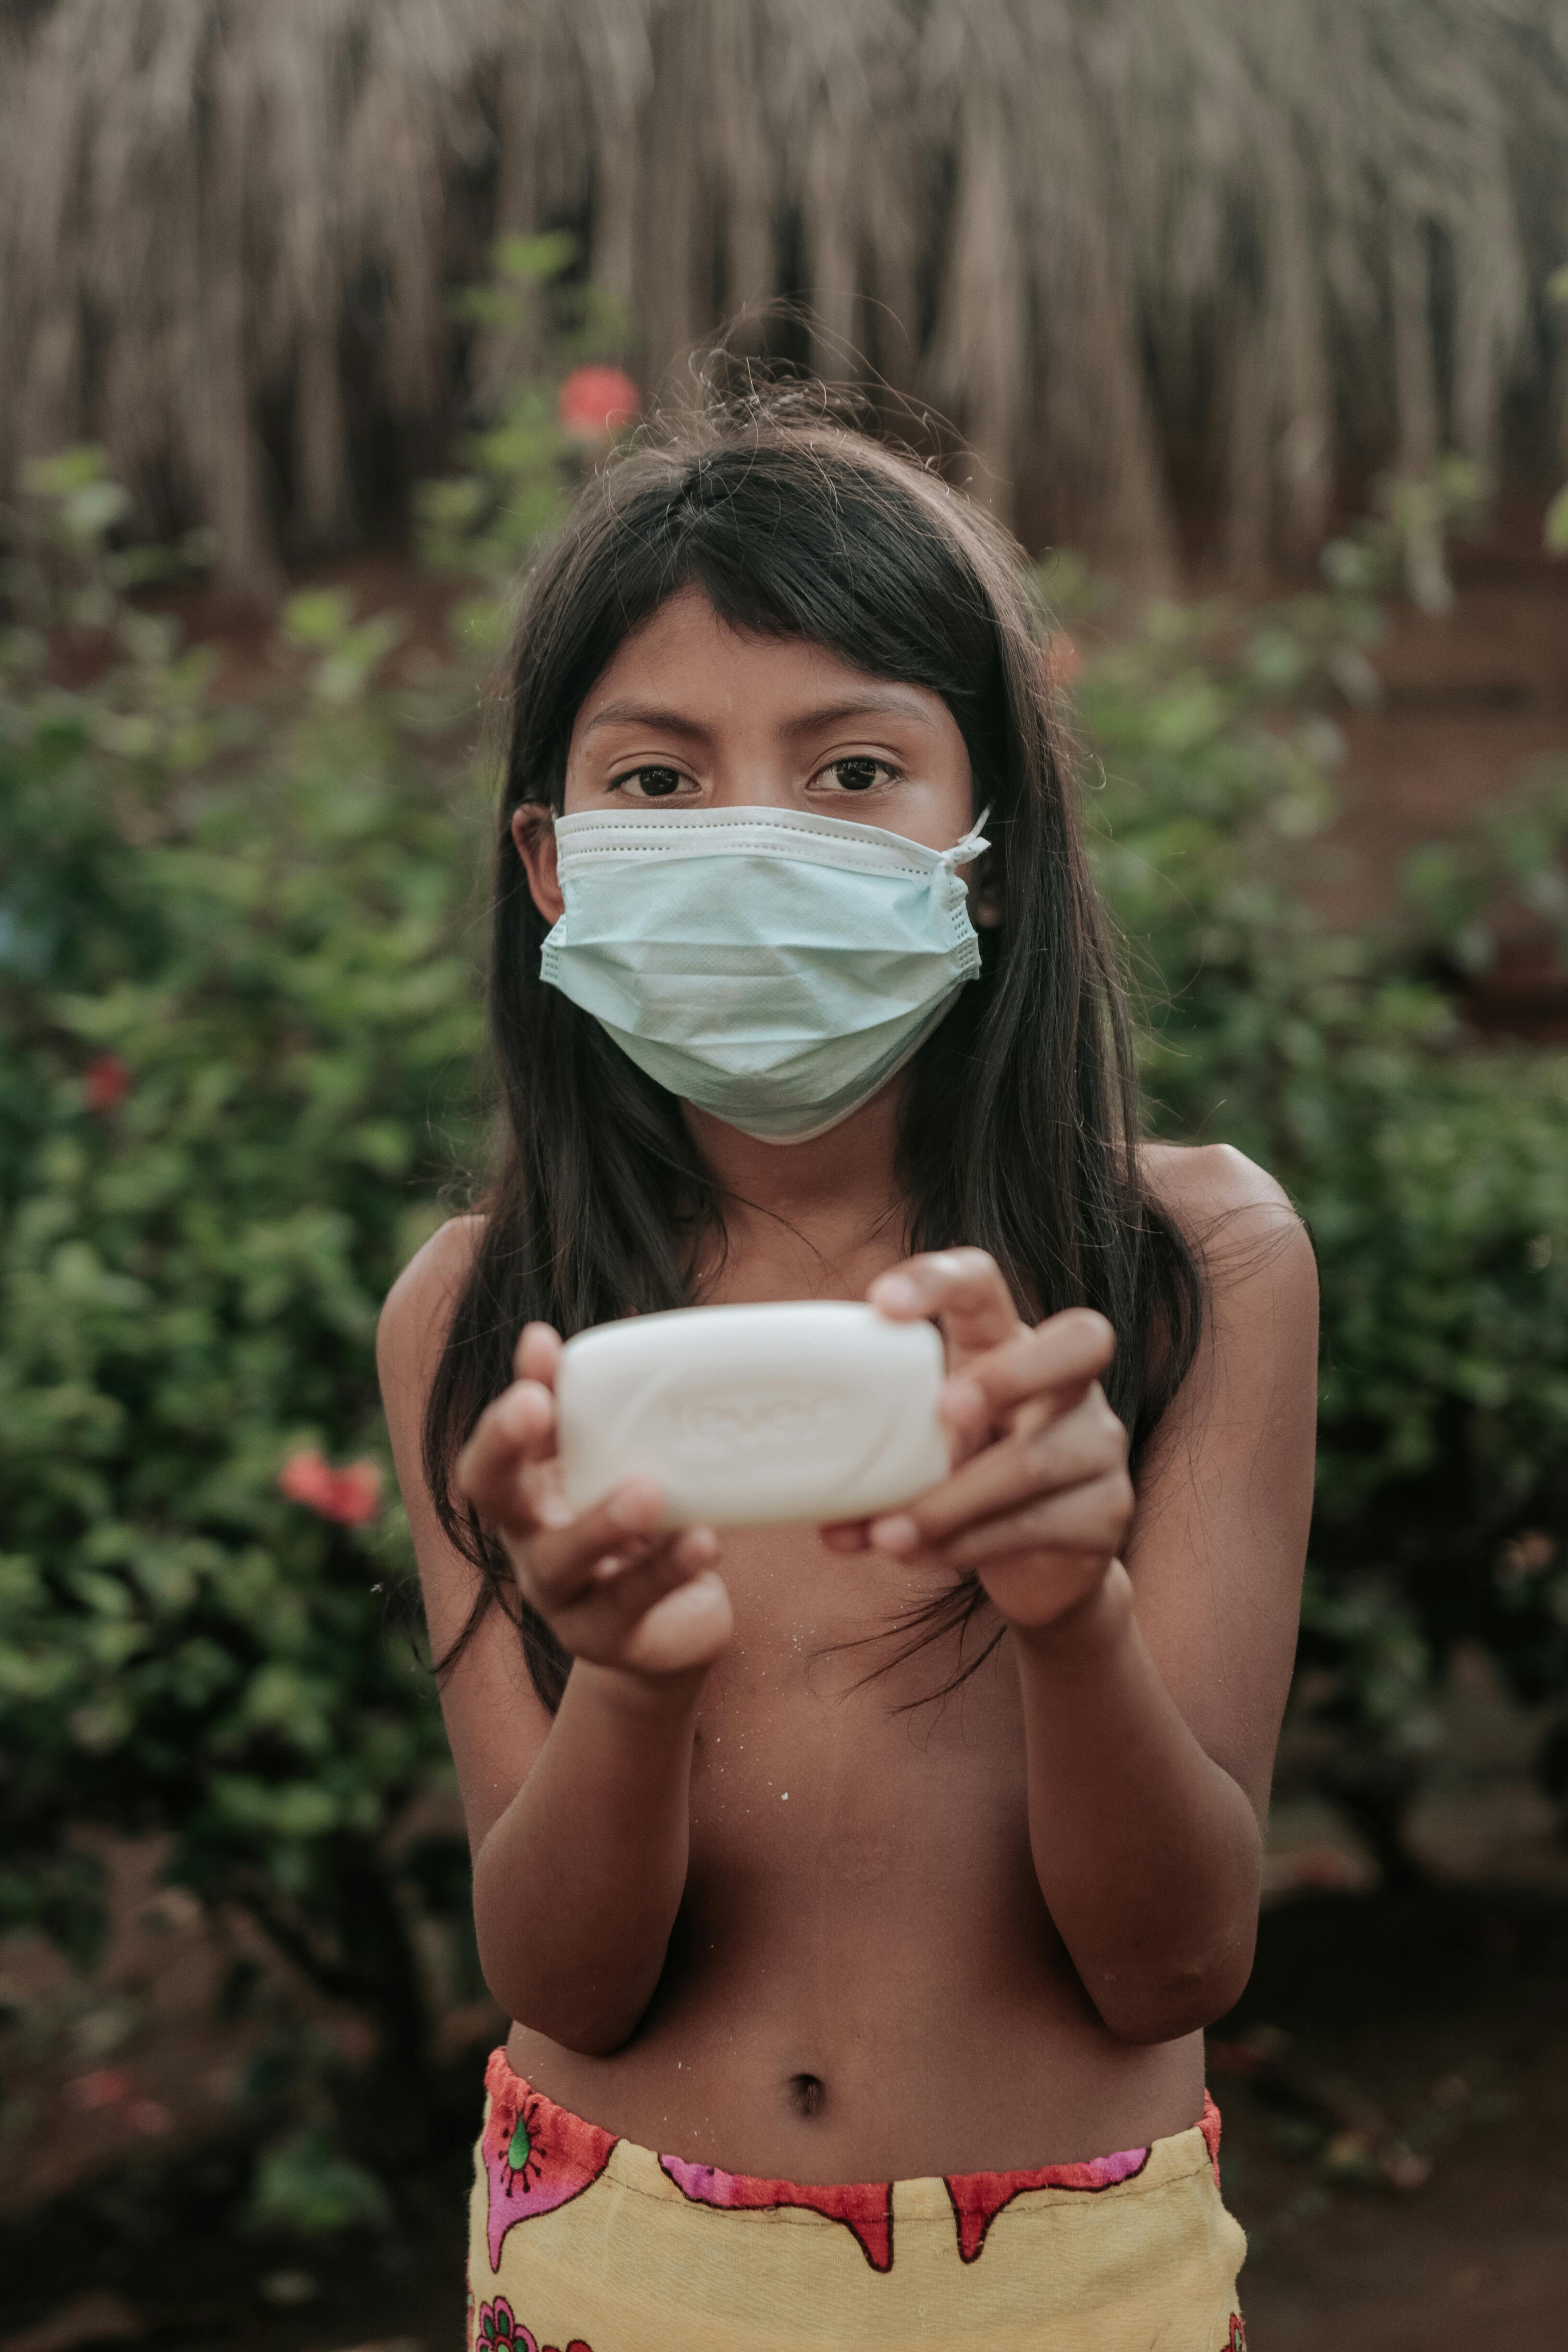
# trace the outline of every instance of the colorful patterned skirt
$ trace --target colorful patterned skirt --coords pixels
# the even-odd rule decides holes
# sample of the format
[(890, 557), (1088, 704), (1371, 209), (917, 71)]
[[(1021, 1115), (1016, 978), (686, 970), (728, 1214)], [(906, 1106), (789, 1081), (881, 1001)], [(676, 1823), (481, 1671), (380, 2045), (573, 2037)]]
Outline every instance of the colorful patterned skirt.
[(470, 2210), (468, 2344), (472, 2352), (1239, 2352), (1246, 2346), (1235, 2290), (1247, 2241), (1221, 2200), (1218, 2180), (1219, 2112), (1206, 2096), (1201, 2123), (1150, 2145), (1073, 2165), (827, 2187), (738, 2176), (642, 2148), (557, 2106), (515, 2074), (500, 2048), (491, 2054)]

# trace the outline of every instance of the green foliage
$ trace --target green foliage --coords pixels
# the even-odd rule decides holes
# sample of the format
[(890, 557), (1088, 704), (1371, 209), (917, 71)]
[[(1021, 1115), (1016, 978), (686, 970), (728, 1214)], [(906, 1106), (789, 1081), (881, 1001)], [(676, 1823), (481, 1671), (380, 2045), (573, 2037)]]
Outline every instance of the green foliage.
[[(574, 238), (558, 234), (499, 240), (489, 282), (463, 291), (457, 307), (510, 361), (525, 362), (494, 416), (461, 444), (459, 469), (416, 488), (413, 502), (419, 556), (428, 569), (479, 581), (486, 593), (458, 607), (453, 618), (459, 643), (478, 657), (494, 650), (504, 625), (508, 591), (531, 551), (553, 525), (584, 474), (586, 454), (557, 419), (557, 380), (571, 366), (617, 356), (626, 331), (617, 309), (605, 289), (572, 276), (578, 256)], [(542, 344), (549, 350), (549, 372), (537, 366)]]
[[(358, 1526), (322, 1517), (279, 1491), (280, 1466), (299, 1450), (386, 1461), (372, 1360), (376, 1313), (392, 1276), (438, 1216), (437, 1185), (463, 1150), (479, 1031), (466, 919), (477, 862), (478, 800), (438, 771), (429, 728), (449, 725), (455, 706), (376, 683), (401, 625), (384, 616), (355, 624), (341, 597), (301, 595), (283, 615), (288, 709), (265, 727), (219, 699), (206, 656), (180, 648), (172, 625), (118, 601), (110, 562), (97, 574), (93, 637), (12, 630), (0, 647), (0, 1787), (6, 1823), (0, 1924), (41, 1926), (88, 1963), (99, 1929), (92, 1864), (71, 1843), (79, 1823), (172, 1835), (168, 1874), (207, 1901), (241, 1904), (321, 1990), (356, 2001), (378, 2025), (388, 2060), (418, 2084), (431, 2024), (412, 1922), (434, 1889), (461, 1919), (464, 1875), (399, 1831), (412, 1801), (449, 1769), (435, 1696), (388, 1601), (411, 1562), (401, 1515)], [(265, 2176), (261, 2205), (280, 2211), (311, 2168), (297, 2149)], [(86, 459), (59, 469), (56, 493), (66, 507), (97, 479)], [(316, 2164), (311, 2198), (337, 2212), (345, 2190)], [(74, 688), (55, 684), (51, 659), (97, 671)]]
[[(1548, 552), (1555, 556), (1568, 555), (1568, 485), (1564, 485), (1550, 502), (1544, 520), (1543, 536)], [(1568, 315), (1568, 264), (1563, 264), (1551, 273), (1545, 286), (1546, 299), (1563, 312)]]
[(1436, 954), (1467, 974), (1485, 971), (1496, 960), (1498, 943), (1488, 916), (1500, 898), (1509, 896), (1552, 929), (1559, 953), (1568, 957), (1568, 875), (1562, 852), (1568, 838), (1568, 762), (1557, 756), (1526, 761), (1511, 785), (1480, 805), (1464, 832), (1452, 840), (1426, 844), (1410, 858), (1405, 872), (1406, 893), (1419, 929), (1425, 931)]
[(83, 445), (30, 463), (24, 476), (25, 503), (11, 551), (0, 571), (0, 591), (18, 615), (44, 624), (63, 622), (79, 628), (108, 627), (116, 616), (118, 598), (130, 590), (200, 572), (215, 560), (217, 543), (210, 530), (192, 530), (173, 547), (107, 543), (132, 514), (132, 500), (123, 487), (110, 477), (103, 450)]
[(1544, 522), (1544, 539), (1548, 551), (1555, 556), (1568, 555), (1568, 484), (1555, 494), (1549, 505)]
[(1237, 1145), (1280, 1179), (1310, 1224), (1320, 1257), (1324, 1328), (1318, 1494), (1305, 1620), (1313, 1707), (1339, 1734), (1328, 1780), (1393, 1857), (1399, 1815), (1435, 1732), (1432, 1680), (1458, 1639), (1484, 1642), (1522, 1697), (1568, 1702), (1568, 1051), (1478, 1044), (1427, 971), (1436, 946), (1449, 964), (1476, 969), (1490, 957), (1487, 915), (1504, 887), (1563, 919), (1568, 769), (1543, 770), (1488, 814), (1471, 842), (1424, 854), (1413, 877), (1420, 919), (1400, 936), (1342, 936), (1324, 927), (1296, 884), (1300, 846), (1329, 821), (1340, 742), (1326, 707), (1370, 633), (1368, 610), (1331, 596), (1246, 616), (1215, 609), (1157, 612), (1143, 635), (1091, 663), (1078, 697), (1081, 724), (1101, 768), (1088, 807), (1099, 877), (1124, 928), (1146, 1002), (1145, 1077), (1165, 1135)]
[(1451, 609), (1455, 597), (1446, 553), (1449, 535), (1474, 530), (1485, 515), (1491, 496), (1488, 476), (1474, 461), (1451, 452), (1439, 459), (1429, 479), (1391, 475), (1374, 484), (1373, 510), (1349, 536), (1328, 542), (1321, 558), (1324, 572), (1334, 588), (1352, 594), (1407, 595), (1422, 611), (1438, 615)]
[(276, 2231), (306, 2236), (331, 2236), (357, 2227), (387, 2228), (392, 2218), (390, 2199), (374, 2173), (340, 2152), (329, 2130), (317, 2126), (283, 2137), (265, 2150), (258, 2160), (248, 2218), (259, 2233)]

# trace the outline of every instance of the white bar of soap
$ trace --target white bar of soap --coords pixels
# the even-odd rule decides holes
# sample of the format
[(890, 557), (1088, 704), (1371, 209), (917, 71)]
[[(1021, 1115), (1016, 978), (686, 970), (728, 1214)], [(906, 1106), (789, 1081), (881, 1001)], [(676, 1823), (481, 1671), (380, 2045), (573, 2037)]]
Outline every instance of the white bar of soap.
[(558, 1440), (565, 1492), (574, 1513), (585, 1511), (626, 1476), (647, 1473), (665, 1487), (665, 1526), (821, 1523), (866, 1517), (902, 1506), (948, 1475), (952, 1456), (936, 1406), (945, 1370), (941, 1335), (925, 1320), (895, 1324), (863, 1304), (811, 1301), (691, 1308), (628, 1318), (588, 1328), (566, 1342), (557, 1371)]

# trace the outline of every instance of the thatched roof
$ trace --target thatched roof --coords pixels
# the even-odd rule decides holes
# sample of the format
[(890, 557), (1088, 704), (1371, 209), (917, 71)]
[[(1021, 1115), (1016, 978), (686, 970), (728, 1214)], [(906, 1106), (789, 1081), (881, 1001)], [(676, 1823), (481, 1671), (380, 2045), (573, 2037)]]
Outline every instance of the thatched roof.
[(336, 543), (410, 471), (433, 465), (452, 416), (495, 393), (497, 352), (468, 343), (446, 300), (499, 231), (575, 225), (601, 278), (626, 299), (645, 373), (656, 375), (746, 300), (785, 292), (814, 307), (818, 364), (842, 375), (861, 353), (896, 387), (949, 417), (998, 503), (1149, 572), (1169, 560), (1171, 454), (1224, 491), (1237, 560), (1313, 542), (1339, 462), (1426, 467), (1442, 445), (1491, 460), (1506, 428), (1541, 463), (1568, 409), (1563, 330), (1540, 289), (1568, 251), (1568, 0), (0, 0), (0, 488), (26, 454), (100, 437), (153, 525), (201, 519), (217, 526), (232, 579), (262, 579), (278, 549)]

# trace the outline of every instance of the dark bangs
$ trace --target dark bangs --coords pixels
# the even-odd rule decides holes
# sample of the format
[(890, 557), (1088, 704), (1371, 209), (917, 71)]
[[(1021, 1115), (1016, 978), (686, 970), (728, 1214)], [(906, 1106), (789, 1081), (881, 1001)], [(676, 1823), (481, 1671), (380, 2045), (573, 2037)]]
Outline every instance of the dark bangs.
[[(507, 803), (540, 798), (559, 810), (572, 727), (584, 697), (629, 635), (675, 593), (696, 588), (728, 625), (741, 632), (810, 640), (875, 677), (923, 686), (942, 695), (962, 728), (978, 786), (991, 787), (1005, 758), (1005, 692), (997, 618), (976, 565), (988, 539), (1008, 545), (941, 481), (859, 437), (826, 425), (781, 433), (760, 425), (747, 443), (639, 452), (620, 460), (588, 489), (564, 541), (545, 562), (523, 614), (513, 676)], [(549, 620), (534, 662), (525, 646), (549, 605)]]

